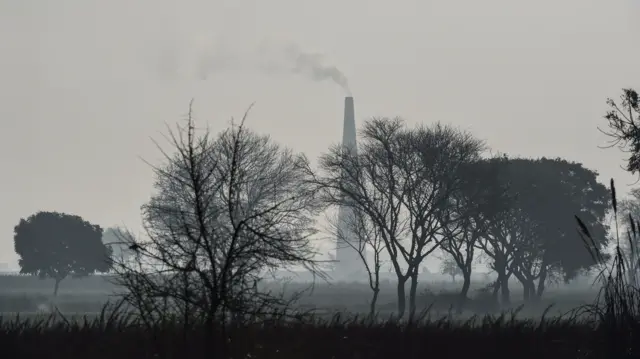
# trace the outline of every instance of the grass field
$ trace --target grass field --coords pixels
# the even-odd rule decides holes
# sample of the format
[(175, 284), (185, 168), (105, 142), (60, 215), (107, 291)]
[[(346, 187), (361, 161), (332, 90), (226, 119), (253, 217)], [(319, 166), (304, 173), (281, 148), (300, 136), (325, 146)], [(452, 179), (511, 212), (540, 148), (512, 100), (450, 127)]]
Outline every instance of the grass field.
[[(0, 346), (29, 357), (50, 358), (87, 357), (96, 358), (205, 358), (210, 356), (236, 358), (341, 358), (354, 359), (400, 357), (404, 358), (433, 357), (463, 357), (486, 358), (498, 355), (525, 358), (609, 358), (604, 344), (611, 334), (601, 325), (585, 316), (558, 316), (595, 300), (595, 289), (551, 289), (540, 303), (523, 307), (518, 313), (485, 315), (482, 311), (466, 311), (459, 315), (453, 315), (445, 302), (439, 303), (441, 292), (453, 292), (457, 286), (449, 283), (426, 283), (419, 289), (419, 311), (431, 307), (431, 312), (413, 324), (389, 320), (396, 307), (394, 286), (383, 286), (379, 299), (378, 321), (364, 321), (370, 293), (364, 284), (345, 283), (332, 285), (318, 284), (297, 302), (298, 309), (315, 311), (312, 319), (295, 321), (274, 319), (269, 325), (244, 324), (229, 328), (225, 335), (234, 339), (227, 342), (203, 340), (206, 331), (198, 326), (185, 329), (178, 320), (148, 327), (139, 322), (127, 320), (122, 312), (111, 318), (112, 313), (101, 311), (116, 288), (96, 281), (84, 288), (76, 282), (63, 283), (58, 298), (52, 298), (49, 283), (30, 280), (14, 287), (0, 287)], [(520, 304), (521, 298), (514, 285), (512, 309)], [(305, 289), (305, 285), (292, 283), (287, 287), (291, 291)], [(542, 314), (549, 305), (554, 305), (543, 320)], [(475, 283), (472, 296), (483, 283)]]
[(542, 323), (503, 317), (485, 317), (472, 322), (426, 320), (412, 324), (384, 321), (373, 323), (336, 317), (310, 322), (293, 322), (275, 321), (267, 325), (242, 325), (229, 327), (224, 337), (234, 338), (226, 342), (220, 342), (221, 334), (204, 341), (205, 330), (198, 326), (185, 330), (178, 321), (148, 327), (116, 319), (108, 320), (101, 314), (85, 320), (54, 320), (46, 322), (43, 316), (34, 316), (20, 321), (12, 320), (0, 322), (0, 344), (4, 349), (19, 353), (23, 356), (42, 358), (203, 358), (215, 356), (221, 358), (389, 358), (418, 358), (426, 356), (440, 358), (490, 358), (500, 355), (521, 358), (608, 358), (602, 348), (603, 333), (593, 323), (564, 320), (547, 320)]
[[(0, 276), (0, 313), (35, 313), (51, 311), (54, 304), (62, 313), (99, 313), (106, 302), (116, 299), (114, 294), (119, 289), (104, 278), (93, 278), (69, 279), (62, 282), (58, 296), (54, 298), (51, 290), (54, 282), (30, 277), (16, 277)], [(364, 283), (339, 283), (335, 284), (317, 283), (311, 288), (309, 284), (289, 283), (285, 289), (290, 292), (306, 290), (304, 295), (296, 302), (299, 307), (307, 310), (314, 309), (321, 313), (347, 312), (352, 313), (368, 313), (371, 291)], [(597, 293), (597, 289), (585, 287), (580, 289), (569, 289), (553, 288), (548, 291), (540, 302), (535, 305), (525, 305), (520, 312), (521, 316), (533, 318), (540, 316), (548, 306), (553, 306), (548, 314), (555, 315), (564, 313), (582, 305), (593, 302)], [(439, 314), (447, 314), (450, 305), (447, 296), (458, 291), (458, 285), (450, 282), (426, 282), (419, 287), (417, 301), (419, 311), (432, 305), (432, 311)], [(396, 308), (396, 300), (395, 287), (390, 284), (382, 285), (378, 301), (378, 309), (383, 316), (390, 315)], [(522, 298), (515, 284), (512, 288), (512, 304), (510, 310), (522, 304)], [(470, 292), (471, 297), (477, 294), (477, 290), (485, 283), (474, 283)], [(473, 313), (467, 314), (484, 314), (490, 311), (482, 308), (474, 308)]]

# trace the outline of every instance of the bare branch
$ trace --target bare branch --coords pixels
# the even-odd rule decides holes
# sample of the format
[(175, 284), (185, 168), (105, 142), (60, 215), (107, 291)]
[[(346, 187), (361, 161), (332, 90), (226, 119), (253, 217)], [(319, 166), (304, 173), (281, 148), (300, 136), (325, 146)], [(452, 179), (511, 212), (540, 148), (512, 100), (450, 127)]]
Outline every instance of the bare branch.
[(214, 138), (207, 132), (198, 135), (190, 109), (186, 125), (180, 125), (167, 136), (173, 148), (173, 153), (162, 151), (166, 162), (161, 166), (154, 166), (156, 192), (142, 210), (147, 238), (129, 238), (130, 246), (135, 252), (134, 260), (117, 264), (118, 281), (128, 289), (127, 300), (146, 319), (181, 314), (186, 322), (201, 318), (212, 324), (220, 315), (224, 323), (227, 313), (242, 317), (272, 314), (287, 306), (285, 298), (263, 290), (257, 285), (271, 272), (289, 266), (301, 266), (322, 277), (323, 273), (318, 268), (310, 238), (315, 232), (313, 225), (320, 206), (317, 196), (304, 185), (309, 182), (306, 159), (274, 143), (266, 136), (260, 136), (244, 128), (245, 115), (238, 126), (234, 125)]

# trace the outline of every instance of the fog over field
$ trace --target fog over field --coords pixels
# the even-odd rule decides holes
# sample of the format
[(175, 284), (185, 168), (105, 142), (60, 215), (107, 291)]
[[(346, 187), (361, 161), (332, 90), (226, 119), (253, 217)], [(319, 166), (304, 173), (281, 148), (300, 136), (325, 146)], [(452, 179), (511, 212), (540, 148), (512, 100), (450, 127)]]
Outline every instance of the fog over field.
[(0, 209), (0, 354), (39, 358), (361, 358), (418, 357), (619, 358), (640, 358), (640, 98), (637, 91), (640, 74), (640, 2), (633, 0), (579, 0), (520, 2), (504, 0), (295, 1), (291, 0), (184, 1), (4, 0), (0, 2), (0, 155), (3, 167)]

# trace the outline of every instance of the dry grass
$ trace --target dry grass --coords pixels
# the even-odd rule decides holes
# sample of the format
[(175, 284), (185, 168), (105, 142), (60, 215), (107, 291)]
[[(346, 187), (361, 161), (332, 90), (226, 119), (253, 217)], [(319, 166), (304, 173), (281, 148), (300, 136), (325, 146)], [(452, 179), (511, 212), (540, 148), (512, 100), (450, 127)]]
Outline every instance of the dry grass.
[[(293, 321), (274, 317), (270, 324), (258, 323), (231, 326), (226, 330), (229, 338), (226, 344), (230, 358), (382, 358), (397, 357), (416, 358), (428, 355), (432, 357), (493, 357), (498, 354), (522, 358), (559, 358), (600, 357), (602, 337), (593, 323), (579, 322), (572, 318), (544, 320), (540, 322), (516, 320), (512, 314), (495, 317), (474, 318), (462, 323), (456, 323), (449, 320), (420, 320), (413, 323), (401, 323), (393, 321), (374, 323), (365, 319), (346, 319), (338, 315), (329, 321), (310, 318)], [(49, 358), (89, 357), (94, 358), (205, 358), (203, 327), (183, 328), (178, 320), (165, 321), (149, 329), (133, 318), (105, 310), (96, 319), (72, 321), (53, 316), (32, 320), (17, 319), (0, 323), (3, 352), (9, 350), (22, 356)], [(216, 354), (221, 355), (223, 347), (222, 335), (214, 335)]]
[(596, 331), (603, 340), (603, 346), (610, 358), (640, 358), (640, 288), (638, 288), (636, 280), (630, 279), (629, 272), (638, 272), (640, 262), (635, 260), (631, 261), (624, 251), (629, 250), (633, 251), (640, 239), (640, 233), (636, 224), (640, 223), (629, 214), (631, 226), (627, 234), (628, 247), (624, 248), (621, 243), (618, 225), (619, 221), (615, 185), (612, 178), (611, 185), (612, 204), (615, 222), (616, 241), (612, 258), (609, 263), (606, 256), (593, 245), (594, 239), (580, 218), (576, 217), (585, 246), (591, 253), (594, 259), (602, 268), (597, 279), (601, 283), (602, 288), (595, 303), (583, 306), (580, 311), (592, 315), (595, 319), (597, 324)]

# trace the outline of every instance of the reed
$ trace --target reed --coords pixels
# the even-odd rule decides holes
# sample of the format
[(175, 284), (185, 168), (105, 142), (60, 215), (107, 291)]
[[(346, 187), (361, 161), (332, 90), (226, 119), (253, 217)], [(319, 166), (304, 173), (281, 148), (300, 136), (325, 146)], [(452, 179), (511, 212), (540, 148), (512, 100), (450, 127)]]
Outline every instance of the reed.
[(626, 251), (634, 251), (640, 237), (637, 224), (639, 222), (628, 214), (630, 226), (627, 230), (627, 240), (628, 246), (625, 250), (620, 234), (619, 219), (615, 184), (613, 178), (610, 183), (612, 208), (614, 217), (615, 233), (615, 244), (612, 257), (601, 251), (594, 245), (595, 241), (585, 224), (576, 216), (580, 234), (586, 248), (590, 253), (600, 269), (595, 284), (599, 284), (601, 288), (595, 302), (580, 308), (581, 312), (591, 315), (597, 324), (597, 330), (601, 335), (602, 344), (610, 358), (637, 358), (640, 354), (640, 290), (637, 285), (636, 278), (639, 263), (635, 259), (635, 255), (628, 256)]

